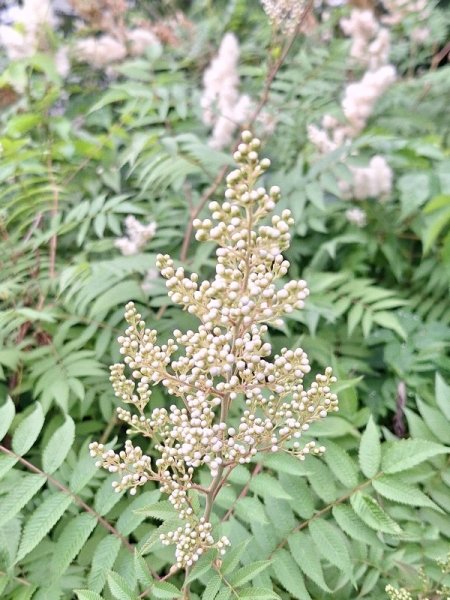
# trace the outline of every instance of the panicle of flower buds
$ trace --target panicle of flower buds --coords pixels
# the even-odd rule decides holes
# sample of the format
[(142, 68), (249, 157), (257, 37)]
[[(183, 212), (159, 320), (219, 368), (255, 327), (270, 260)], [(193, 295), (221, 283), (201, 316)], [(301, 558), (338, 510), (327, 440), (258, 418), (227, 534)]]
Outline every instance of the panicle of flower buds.
[(260, 0), (263, 8), (272, 24), (288, 35), (293, 34), (305, 14), (306, 0)]
[(251, 101), (248, 95), (239, 95), (239, 81), (238, 66), (240, 50), (238, 40), (234, 34), (228, 32), (222, 39), (218, 53), (204, 73), (203, 80), (204, 88), (201, 99), (201, 106), (203, 113), (203, 121), (205, 125), (212, 126), (212, 134), (209, 143), (211, 147), (219, 149), (223, 148), (230, 144), (237, 126), (245, 122), (249, 115), (251, 107)]
[[(265, 340), (269, 323), (280, 325), (282, 316), (303, 308), (308, 292), (306, 281), (279, 282), (287, 275), (289, 264), (281, 254), (289, 245), (293, 220), (289, 210), (270, 216), (280, 198), (280, 189), (275, 186), (268, 191), (257, 182), (270, 165), (270, 160), (259, 157), (260, 141), (245, 131), (234, 157), (239, 167), (228, 175), (224, 203), (210, 202), (211, 217), (194, 221), (197, 239), (216, 242), (217, 265), (214, 280), (200, 282), (197, 273), (188, 274), (167, 255), (157, 256), (157, 265), (165, 279), (170, 298), (200, 320), (198, 331), (175, 329), (165, 344), (158, 344), (156, 331), (148, 329), (133, 303), (127, 305), (125, 315), (128, 327), (119, 340), (123, 363), (111, 366), (111, 381), (117, 398), (137, 409), (138, 415), (119, 407), (117, 417), (127, 425), (129, 435), (137, 433), (153, 439), (158, 457), (153, 462), (129, 441), (119, 454), (96, 443), (91, 445), (91, 452), (103, 467), (122, 476), (115, 490), (135, 490), (149, 480), (157, 481), (184, 524), (161, 537), (162, 544), (175, 544), (177, 566), (191, 566), (210, 547), (223, 552), (230, 542), (225, 538), (214, 541), (208, 508), (202, 517), (194, 509), (191, 496), (198, 467), (208, 468), (211, 478), (209, 492), (221, 484), (224, 469), (248, 463), (260, 452), (287, 452), (303, 461), (308, 454), (321, 455), (326, 449), (312, 441), (302, 443), (301, 439), (312, 423), (337, 410), (337, 398), (330, 387), (336, 380), (329, 367), (308, 386), (302, 382), (311, 369), (306, 353), (301, 349), (284, 348), (272, 356), (272, 345)], [(149, 415), (144, 414), (153, 386), (159, 383), (181, 403), (165, 408), (155, 407)], [(241, 409), (230, 424), (228, 417), (231, 404)]]
[(151, 222), (146, 225), (141, 224), (133, 215), (128, 215), (125, 220), (126, 237), (120, 238), (116, 240), (114, 245), (121, 251), (123, 255), (135, 255), (143, 249), (148, 241), (152, 239), (156, 231), (156, 222)]
[(413, 597), (410, 592), (403, 588), (396, 589), (392, 585), (388, 584), (385, 588), (386, 593), (387, 593), (390, 600), (413, 600)]

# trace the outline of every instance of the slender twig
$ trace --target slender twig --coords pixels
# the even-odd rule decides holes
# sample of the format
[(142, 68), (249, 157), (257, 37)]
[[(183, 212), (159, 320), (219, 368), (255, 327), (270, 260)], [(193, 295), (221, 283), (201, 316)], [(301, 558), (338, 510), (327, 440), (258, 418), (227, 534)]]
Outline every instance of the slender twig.
[(446, 56), (450, 54), (450, 42), (448, 42), (438, 53), (434, 55), (431, 64), (431, 70), (435, 70), (438, 66), (445, 58)]
[(99, 524), (108, 531), (120, 540), (125, 548), (131, 553), (134, 553), (134, 549), (131, 543), (112, 525), (103, 517), (67, 487), (49, 474), (43, 471), (27, 460), (0, 444), (0, 451), (14, 458), (27, 468), (27, 469), (44, 477), (53, 485), (61, 491), (72, 498), (74, 502), (80, 506), (84, 510), (95, 517)]
[(112, 431), (117, 423), (118, 423), (116, 413), (117, 412), (113, 411), (112, 415), (104, 431), (101, 436), (100, 441), (101, 444), (105, 444), (107, 441)]
[[(59, 189), (54, 176), (53, 170), (53, 166), (52, 161), (49, 155), (48, 164), (48, 173), (51, 185), (53, 196), (53, 204), (51, 214), (53, 220), (58, 214), (59, 200)], [(56, 273), (55, 270), (56, 257), (57, 243), (57, 233), (55, 232), (52, 236), (50, 240), (50, 277), (54, 278)]]
[(234, 512), (235, 508), (238, 501), (246, 496), (249, 490), (252, 479), (260, 472), (262, 468), (262, 464), (258, 463), (253, 470), (249, 479), (249, 480), (244, 487), (239, 495), (234, 501), (231, 506), (228, 510), (226, 514), (222, 517), (221, 522), (227, 521)]
[(337, 499), (312, 515), (313, 516), (296, 526), (290, 531), (288, 535), (281, 540), (270, 554), (268, 558), (271, 559), (275, 553), (287, 543), (289, 536), (298, 531), (300, 531), (308, 527), (310, 523), (328, 512), (334, 507), (341, 504), (349, 499), (354, 494), (372, 484), (374, 480), (383, 475), (384, 473), (380, 472), (372, 478), (355, 487), (351, 491)]

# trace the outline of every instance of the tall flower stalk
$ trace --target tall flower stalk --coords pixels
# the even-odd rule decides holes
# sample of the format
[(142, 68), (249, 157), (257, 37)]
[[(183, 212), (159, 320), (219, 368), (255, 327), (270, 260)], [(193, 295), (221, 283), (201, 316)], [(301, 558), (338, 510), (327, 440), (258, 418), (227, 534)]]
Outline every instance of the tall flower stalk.
[[(200, 323), (197, 331), (175, 331), (166, 344), (157, 345), (157, 331), (147, 328), (133, 303), (127, 304), (125, 316), (128, 327), (119, 340), (124, 361), (111, 367), (111, 380), (117, 397), (134, 408), (134, 414), (120, 407), (117, 416), (129, 426), (128, 433), (150, 438), (160, 456), (154, 461), (128, 439), (122, 451), (107, 450), (101, 443), (90, 444), (91, 454), (99, 459), (97, 464), (122, 477), (114, 485), (116, 491), (129, 490), (131, 494), (149, 481), (157, 482), (179, 516), (181, 526), (161, 536), (162, 544), (175, 544), (176, 567), (189, 569), (208, 549), (215, 548), (223, 554), (230, 542), (227, 538), (214, 536), (211, 520), (215, 499), (235, 467), (252, 462), (257, 454), (283, 452), (304, 460), (308, 454), (321, 455), (326, 449), (313, 441), (303, 442), (302, 438), (312, 422), (325, 418), (329, 412), (338, 411), (337, 399), (330, 386), (336, 381), (330, 367), (316, 377), (309, 387), (304, 386), (303, 379), (311, 371), (307, 355), (302, 349), (283, 349), (272, 357), (272, 345), (265, 340), (269, 325), (281, 326), (283, 316), (303, 307), (309, 292), (305, 280), (279, 281), (287, 275), (289, 264), (281, 253), (290, 246), (290, 228), (294, 223), (289, 210), (270, 216), (280, 198), (280, 188), (272, 187), (268, 191), (257, 182), (270, 165), (269, 159), (259, 157), (260, 141), (244, 130), (242, 141), (234, 155), (238, 168), (228, 175), (224, 203), (210, 202), (211, 219), (194, 220), (197, 241), (213, 241), (218, 245), (216, 272), (214, 280), (200, 282), (197, 273), (187, 275), (182, 267), (176, 268), (168, 255), (158, 255), (157, 265), (166, 282), (170, 299), (198, 318)], [(168, 408), (155, 408), (147, 415), (146, 408), (151, 398), (151, 387), (161, 383), (177, 401)], [(202, 466), (210, 471), (209, 484), (205, 487), (198, 483), (198, 471)], [(199, 510), (192, 500), (193, 491), (204, 497)]]

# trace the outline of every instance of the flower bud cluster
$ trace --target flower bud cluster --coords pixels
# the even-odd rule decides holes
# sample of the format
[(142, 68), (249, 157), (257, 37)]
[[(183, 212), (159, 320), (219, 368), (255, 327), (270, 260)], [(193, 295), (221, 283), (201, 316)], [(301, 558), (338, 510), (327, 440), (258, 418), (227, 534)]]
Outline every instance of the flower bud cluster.
[[(223, 536), (216, 544), (211, 533), (212, 525), (202, 517), (194, 528), (189, 522), (184, 527), (180, 527), (176, 530), (167, 534), (161, 534), (161, 541), (163, 545), (167, 545), (176, 544), (176, 554), (175, 552), (177, 566), (182, 567), (186, 566), (190, 567), (199, 559), (203, 552), (211, 548), (218, 548), (220, 554), (225, 554), (226, 547), (230, 545), (228, 538)], [(201, 540), (201, 544), (199, 546), (199, 540)]]
[(294, 33), (300, 22), (303, 18), (305, 13), (306, 1), (302, 0), (260, 0), (263, 8), (272, 24), (286, 34), (291, 35)]
[[(239, 167), (228, 176), (224, 203), (210, 203), (211, 218), (194, 222), (198, 239), (216, 241), (217, 271), (212, 281), (200, 281), (197, 274), (186, 274), (183, 268), (176, 268), (170, 256), (158, 256), (157, 265), (166, 281), (169, 297), (201, 321), (197, 330), (175, 330), (165, 344), (158, 345), (156, 331), (148, 329), (133, 302), (127, 305), (125, 315), (128, 327), (119, 340), (123, 363), (111, 366), (111, 381), (117, 397), (138, 410), (135, 415), (119, 406), (117, 417), (127, 425), (127, 434), (138, 434), (152, 439), (158, 456), (153, 462), (129, 441), (119, 454), (98, 444), (91, 444), (91, 453), (99, 458), (99, 464), (111, 472), (117, 472), (123, 477), (115, 486), (118, 491), (125, 489), (135, 490), (149, 480), (157, 481), (184, 524), (160, 539), (165, 544), (175, 544), (177, 565), (189, 568), (209, 547), (224, 551), (229, 542), (224, 538), (214, 542), (209, 516), (215, 495), (230, 471), (238, 465), (249, 463), (258, 453), (284, 451), (302, 460), (309, 454), (321, 455), (326, 448), (301, 439), (312, 423), (337, 410), (337, 398), (330, 387), (336, 380), (329, 367), (307, 387), (302, 380), (311, 370), (306, 353), (301, 349), (284, 348), (275, 355), (267, 339), (268, 323), (281, 324), (281, 317), (303, 307), (308, 291), (305, 281), (279, 281), (287, 275), (289, 263), (281, 254), (290, 244), (291, 213), (287, 209), (274, 216), (270, 215), (280, 198), (280, 189), (274, 186), (268, 191), (256, 183), (271, 162), (259, 156), (260, 141), (245, 131), (234, 157)], [(152, 387), (160, 382), (169, 395), (179, 399), (179, 404), (154, 408), (149, 415), (145, 413)], [(194, 508), (191, 497), (194, 490), (207, 495), (203, 517)], [(209, 470), (211, 482), (207, 489), (196, 484), (197, 470), (202, 467)]]
[(135, 495), (138, 487), (143, 485), (150, 480), (155, 479), (155, 474), (152, 470), (150, 457), (142, 453), (141, 447), (133, 446), (131, 441), (127, 439), (124, 449), (117, 454), (112, 450), (106, 450), (103, 444), (95, 442), (91, 443), (89, 447), (91, 456), (99, 459), (96, 463), (96, 467), (103, 467), (111, 473), (117, 473), (123, 477), (120, 482), (116, 481), (112, 484), (116, 492), (120, 492), (128, 489), (131, 495)]
[(141, 224), (133, 215), (128, 215), (125, 220), (126, 236), (122, 238), (118, 238), (115, 242), (115, 246), (126, 256), (130, 255), (134, 255), (138, 253), (144, 248), (148, 241), (152, 239), (156, 231), (156, 222), (151, 222), (146, 225)]
[(413, 597), (410, 592), (403, 588), (396, 588), (389, 584), (384, 588), (390, 600), (413, 600)]

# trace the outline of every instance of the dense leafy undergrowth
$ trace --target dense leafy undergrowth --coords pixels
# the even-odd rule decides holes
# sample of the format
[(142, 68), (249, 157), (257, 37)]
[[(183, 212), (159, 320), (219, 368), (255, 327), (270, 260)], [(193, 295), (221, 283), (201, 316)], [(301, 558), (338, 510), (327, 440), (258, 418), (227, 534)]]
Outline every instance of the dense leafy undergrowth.
[[(371, 101), (369, 114), (352, 122), (349, 84), (375, 71), (355, 58), (351, 37), (339, 23), (357, 9), (353, 6), (303, 5), (302, 27), (270, 22), (258, 1), (135, 2), (130, 7), (114, 1), (74, 2), (37, 31), (12, 13), (3, 20), (17, 20), (14, 32), (2, 31), (0, 195), (0, 596), (6, 600), (180, 598), (333, 599), (366, 598), (444, 599), (449, 596), (450, 474), (446, 446), (450, 444), (450, 303), (450, 152), (448, 36), (450, 18), (444, 2), (386, 21), (396, 3), (364, 4), (380, 27), (390, 31), (390, 53), (375, 68), (395, 68), (395, 77), (380, 93), (357, 96), (356, 109)], [(162, 545), (159, 536), (177, 526), (172, 506), (152, 481), (133, 496), (111, 491), (116, 475), (98, 471), (87, 449), (93, 439), (118, 449), (126, 439), (126, 426), (115, 417), (119, 403), (110, 386), (108, 366), (120, 359), (116, 339), (124, 330), (123, 306), (132, 299), (147, 323), (167, 341), (173, 330), (198, 327), (192, 315), (169, 302), (164, 281), (155, 270), (157, 253), (168, 253), (188, 271), (210, 279), (215, 267), (214, 245), (191, 241), (191, 220), (206, 217), (207, 202), (221, 199), (239, 126), (252, 127), (273, 165), (263, 185), (280, 185), (283, 197), (275, 212), (291, 209), (295, 222), (288, 258), (291, 278), (307, 280), (311, 293), (304, 309), (291, 312), (283, 324), (270, 327), (267, 337), (275, 353), (284, 348), (304, 347), (316, 372), (329, 365), (334, 368), (340, 411), (307, 431), (326, 447), (325, 455), (300, 461), (280, 453), (258, 455), (253, 462), (236, 467), (216, 498), (211, 523), (232, 542), (224, 556), (208, 551), (191, 569), (172, 571), (174, 547)], [(216, 96), (209, 100), (202, 86), (214, 86), (213, 67), (222, 38), (227, 31), (225, 59), (216, 59)], [(151, 405), (168, 408), (174, 401), (163, 387), (154, 387)], [(221, 106), (217, 90), (230, 83), (232, 106)], [(156, 451), (144, 438), (134, 438), (151, 457)], [(326, 152), (311, 130), (328, 136)], [(329, 140), (346, 126), (345, 143)], [(97, 35), (97, 51), (89, 54), (89, 36)], [(200, 507), (204, 499), (193, 490), (189, 501)], [(200, 473), (200, 484), (209, 485), (207, 471)], [(383, 169), (370, 171), (374, 155)]]

